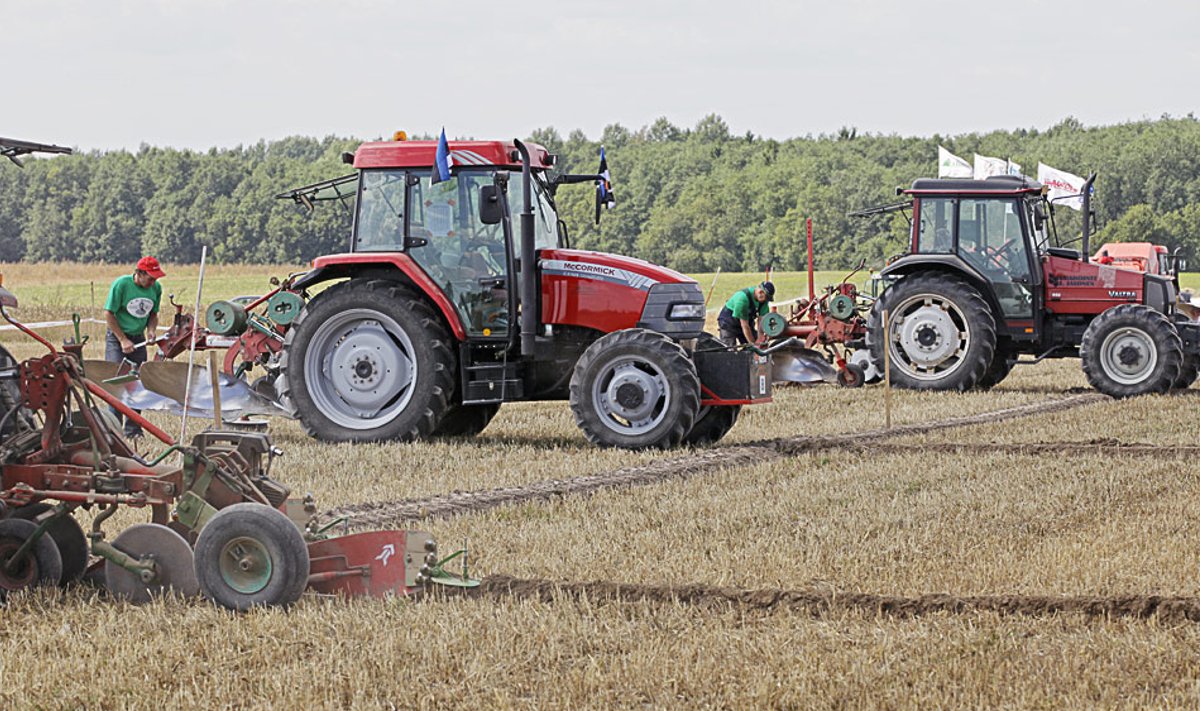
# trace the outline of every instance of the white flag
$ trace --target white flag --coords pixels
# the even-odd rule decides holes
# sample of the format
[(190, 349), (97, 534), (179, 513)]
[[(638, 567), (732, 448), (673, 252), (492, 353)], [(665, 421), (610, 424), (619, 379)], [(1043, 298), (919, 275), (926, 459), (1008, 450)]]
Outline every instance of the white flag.
[[(1085, 179), (1079, 176), (1052, 168), (1039, 162), (1037, 178), (1040, 183), (1049, 188), (1048, 198), (1053, 200), (1067, 196), (1080, 195), (1082, 191)], [(1057, 201), (1058, 204), (1062, 204), (1077, 210), (1082, 210), (1082, 197), (1076, 197)]]
[(939, 146), (938, 149), (938, 178), (972, 178), (972, 167), (967, 161), (951, 153), (943, 147)]
[(974, 178), (978, 180), (995, 175), (1021, 175), (1021, 166), (1009, 160), (974, 154)]

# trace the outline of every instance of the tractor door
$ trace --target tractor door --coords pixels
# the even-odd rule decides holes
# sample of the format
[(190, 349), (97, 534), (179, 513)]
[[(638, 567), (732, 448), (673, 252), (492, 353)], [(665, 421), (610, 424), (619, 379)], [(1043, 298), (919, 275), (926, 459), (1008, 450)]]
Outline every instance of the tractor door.
[(501, 224), (484, 224), (479, 218), (479, 197), (482, 186), (493, 184), (492, 171), (460, 171), (450, 179), (434, 184), (428, 175), (415, 176), (410, 182), (407, 204), (409, 253), (441, 288), (458, 311), (469, 337), (507, 337), (509, 327), (508, 268), (503, 228)]
[(1031, 321), (1034, 317), (1035, 287), (1035, 266), (1024, 226), (1020, 202), (1015, 199), (979, 198), (964, 197), (958, 200), (957, 249), (959, 256), (976, 268), (989, 279), (1004, 319), (1008, 321)]

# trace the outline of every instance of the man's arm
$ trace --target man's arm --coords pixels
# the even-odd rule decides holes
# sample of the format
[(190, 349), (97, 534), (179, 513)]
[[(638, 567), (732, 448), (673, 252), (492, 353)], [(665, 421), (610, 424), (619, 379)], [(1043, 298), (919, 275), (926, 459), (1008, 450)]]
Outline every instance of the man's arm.
[(147, 332), (145, 338), (147, 341), (153, 343), (157, 337), (158, 323), (158, 312), (154, 311), (149, 315), (147, 323)]
[(128, 354), (133, 352), (134, 346), (133, 342), (128, 339), (117, 323), (115, 315), (112, 311), (105, 310), (105, 321), (109, 330), (116, 336), (124, 353)]
[(746, 343), (754, 343), (755, 339), (748, 319), (741, 319), (740, 323)]

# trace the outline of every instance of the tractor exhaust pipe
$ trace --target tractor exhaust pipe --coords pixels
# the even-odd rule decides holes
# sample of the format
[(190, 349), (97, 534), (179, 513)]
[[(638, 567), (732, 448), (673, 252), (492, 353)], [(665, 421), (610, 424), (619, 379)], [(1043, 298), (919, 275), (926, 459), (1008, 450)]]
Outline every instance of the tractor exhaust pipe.
[(532, 208), (532, 194), (531, 161), (527, 147), (518, 139), (514, 139), (514, 144), (520, 155), (522, 166), (523, 205), (520, 215), (520, 260), (519, 269), (521, 353), (527, 357), (533, 355), (538, 321), (537, 304), (537, 289), (536, 252), (534, 242), (534, 224)]
[(1092, 186), (1097, 177), (1097, 173), (1093, 172), (1089, 176), (1083, 185), (1082, 190), (1082, 249), (1081, 260), (1086, 263), (1091, 260), (1090, 245), (1091, 213), (1090, 199)]

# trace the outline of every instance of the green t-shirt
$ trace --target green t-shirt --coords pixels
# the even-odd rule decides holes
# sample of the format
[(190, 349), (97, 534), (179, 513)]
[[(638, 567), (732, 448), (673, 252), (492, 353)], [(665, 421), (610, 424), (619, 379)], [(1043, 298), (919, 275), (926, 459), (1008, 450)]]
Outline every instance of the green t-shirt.
[(735, 319), (746, 321), (753, 321), (756, 317), (752, 316), (754, 306), (757, 306), (757, 317), (761, 317), (769, 313), (769, 302), (757, 302), (754, 298), (754, 286), (737, 291), (728, 301), (725, 306), (729, 309)]
[(110, 289), (104, 309), (114, 314), (118, 325), (125, 334), (136, 335), (144, 332), (150, 315), (159, 311), (162, 287), (156, 280), (149, 288), (143, 288), (137, 285), (132, 275), (124, 275), (115, 280)]

